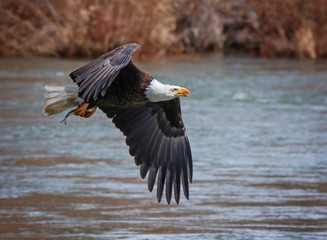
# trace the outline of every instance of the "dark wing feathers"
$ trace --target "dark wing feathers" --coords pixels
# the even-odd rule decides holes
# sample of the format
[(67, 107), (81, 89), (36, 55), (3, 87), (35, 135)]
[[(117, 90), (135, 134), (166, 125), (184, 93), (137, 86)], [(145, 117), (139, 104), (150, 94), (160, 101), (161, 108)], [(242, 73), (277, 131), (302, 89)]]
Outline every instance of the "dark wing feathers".
[(180, 198), (180, 186), (182, 182), (185, 197), (188, 199), (189, 195), (189, 190), (188, 181), (192, 182), (192, 157), (188, 140), (182, 120), (181, 115), (179, 98), (177, 98), (166, 102), (150, 103), (141, 106), (128, 108), (108, 107), (100, 106), (100, 109), (105, 112), (108, 117), (112, 119), (113, 123), (123, 132), (126, 137), (126, 142), (129, 147), (130, 154), (135, 157), (135, 163), (140, 166), (140, 174), (142, 178), (145, 178), (148, 172), (148, 187), (151, 192), (157, 178), (157, 195), (158, 201), (161, 201), (164, 189), (166, 187), (166, 199), (169, 204), (174, 190), (175, 201), (178, 203)]
[[(158, 171), (158, 167), (156, 166), (152, 166), (149, 171), (148, 182), (148, 188), (150, 192), (152, 192), (155, 182), (156, 176)], [(179, 195), (179, 191), (177, 194)]]
[[(180, 198), (180, 185), (182, 184), (185, 197), (188, 199), (189, 195), (189, 190), (188, 181), (192, 182), (192, 157), (189, 143), (181, 117), (180, 104), (179, 99), (177, 98), (166, 102), (148, 103), (142, 106), (126, 108), (99, 106), (113, 122), (125, 135), (130, 154), (134, 157), (136, 165), (140, 165), (140, 174), (142, 178), (145, 178), (148, 172), (148, 189), (152, 191), (157, 178), (157, 196), (159, 202), (161, 200), (165, 186), (166, 188), (166, 199), (169, 204), (174, 190), (175, 201), (178, 203)], [(71, 73), (70, 76), (79, 87), (79, 96), (87, 102), (92, 102), (97, 100), (100, 96), (104, 97), (108, 89), (120, 72), (124, 73), (123, 70), (131, 61), (132, 54), (140, 47), (136, 44), (128, 44), (117, 48)]]
[[(157, 198), (160, 203), (162, 196), (164, 188), (165, 177), (166, 173), (166, 166), (161, 166), (159, 172), (157, 180)], [(170, 202), (167, 198), (167, 202), (170, 203)]]
[(100, 95), (103, 96), (106, 94), (107, 90), (122, 69), (130, 63), (132, 55), (140, 46), (137, 44), (134, 43), (121, 46), (95, 60), (80, 68), (71, 73), (70, 76), (73, 80), (79, 87), (79, 96), (87, 102), (91, 102), (96, 100)]

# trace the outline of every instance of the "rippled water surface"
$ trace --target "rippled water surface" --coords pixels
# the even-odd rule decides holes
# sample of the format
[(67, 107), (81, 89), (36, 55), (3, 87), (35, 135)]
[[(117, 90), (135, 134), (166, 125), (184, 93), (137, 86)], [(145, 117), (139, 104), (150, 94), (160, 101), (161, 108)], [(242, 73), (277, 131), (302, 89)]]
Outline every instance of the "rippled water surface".
[(67, 126), (59, 123), (64, 115), (47, 118), (42, 115), (43, 88), (46, 83), (64, 84), (71, 82), (67, 77), (70, 72), (86, 62), (80, 61), (0, 59), (0, 239), (242, 239), (327, 239), (327, 61), (263, 60), (240, 58), (223, 58), (209, 57), (195, 62), (181, 62), (139, 63), (138, 65), (163, 82), (176, 84), (187, 87), (192, 97), (182, 100), (182, 110), (194, 157), (194, 181), (190, 187), (190, 201), (182, 198), (180, 204), (157, 203), (155, 192), (148, 193), (146, 181), (139, 178), (139, 170), (130, 156), (122, 135), (99, 110), (91, 119), (69, 118)]

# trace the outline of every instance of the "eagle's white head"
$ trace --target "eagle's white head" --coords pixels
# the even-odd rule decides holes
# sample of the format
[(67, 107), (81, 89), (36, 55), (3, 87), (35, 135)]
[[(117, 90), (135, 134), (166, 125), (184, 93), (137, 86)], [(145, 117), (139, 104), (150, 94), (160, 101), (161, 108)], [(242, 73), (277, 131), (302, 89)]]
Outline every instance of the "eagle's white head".
[(145, 91), (145, 94), (148, 99), (152, 102), (167, 101), (173, 99), (177, 97), (182, 96), (188, 97), (191, 93), (187, 89), (179, 86), (164, 84), (161, 83), (155, 79), (153, 79), (147, 87)]

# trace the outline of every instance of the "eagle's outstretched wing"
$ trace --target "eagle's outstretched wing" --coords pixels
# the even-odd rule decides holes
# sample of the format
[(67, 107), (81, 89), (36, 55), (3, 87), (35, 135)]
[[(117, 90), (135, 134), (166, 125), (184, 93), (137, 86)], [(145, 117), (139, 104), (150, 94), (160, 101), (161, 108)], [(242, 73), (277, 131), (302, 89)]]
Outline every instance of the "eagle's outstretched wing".
[(102, 98), (106, 94), (107, 90), (112, 83), (118, 75), (121, 70), (130, 63), (132, 55), (139, 47), (139, 45), (135, 43), (130, 43), (117, 48), (110, 52), (105, 54), (99, 58), (76, 70), (69, 75), (73, 80), (79, 87), (78, 95), (86, 102), (91, 102), (97, 100), (97, 99), (101, 93)]
[(187, 199), (189, 198), (189, 190), (188, 181), (192, 182), (192, 155), (187, 135), (184, 126), (181, 115), (179, 98), (168, 101), (153, 103), (148, 103), (141, 106), (128, 108), (108, 107), (100, 107), (113, 122), (123, 133), (126, 137), (126, 142), (129, 147), (130, 154), (135, 157), (135, 163), (140, 166), (140, 174), (143, 179), (148, 173), (148, 187), (151, 192), (157, 177), (157, 196), (159, 203), (161, 200), (166, 181), (166, 198), (168, 203), (170, 203), (172, 194), (173, 187), (175, 200), (178, 204), (180, 196), (180, 180), (182, 180), (184, 194)]

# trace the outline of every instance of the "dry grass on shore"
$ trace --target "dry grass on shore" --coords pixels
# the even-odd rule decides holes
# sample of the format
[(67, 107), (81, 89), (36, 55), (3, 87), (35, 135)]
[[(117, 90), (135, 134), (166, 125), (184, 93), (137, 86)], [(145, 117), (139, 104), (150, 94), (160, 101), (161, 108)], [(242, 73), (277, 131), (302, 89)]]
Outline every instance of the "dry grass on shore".
[(327, 57), (327, 0), (282, 0), (266, 1), (250, 0), (249, 5), (252, 10), (258, 13), (259, 27), (257, 31), (253, 32), (252, 37), (258, 46), (258, 55), (265, 57), (280, 57), (303, 58), (309, 58), (313, 59), (318, 58)]
[(172, 7), (172, 0), (154, 1), (115, 0), (111, 1), (95, 1), (73, 0), (59, 0), (55, 1), (43, 0), (2, 0), (0, 4), (1, 13), (0, 36), (0, 55), (5, 56), (40, 56), (63, 57), (97, 56), (121, 44), (131, 42), (137, 42), (142, 46), (142, 50), (138, 53), (140, 58), (146, 58), (150, 56), (157, 58), (167, 55), (180, 54), (182, 49), (174, 33), (175, 27), (175, 20)]
[(140, 59), (153, 59), (165, 57), (216, 51), (233, 52), (245, 52), (256, 56), (273, 58), (278, 57), (307, 58), (316, 58), (327, 57), (327, 0), (276, 0), (272, 1), (250, 0), (163, 0), (159, 1), (145, 0), (55, 0), (1, 0), (0, 5), (0, 56), (38, 56), (61, 57), (90, 57), (98, 56), (119, 45), (131, 42), (138, 42), (142, 48), (135, 54)]

